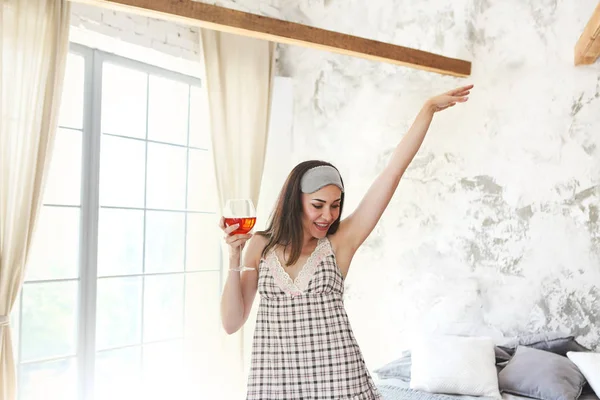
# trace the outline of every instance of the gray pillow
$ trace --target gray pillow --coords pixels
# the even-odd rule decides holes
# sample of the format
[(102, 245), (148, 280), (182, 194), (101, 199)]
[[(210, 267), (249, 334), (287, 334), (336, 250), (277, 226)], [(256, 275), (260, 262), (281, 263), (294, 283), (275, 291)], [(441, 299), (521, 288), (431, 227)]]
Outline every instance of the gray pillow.
[(510, 353), (498, 346), (494, 346), (496, 347), (494, 348), (495, 352), (496, 364), (500, 364), (504, 362), (509, 361), (514, 353), (514, 352)]
[(590, 350), (578, 343), (574, 337), (560, 332), (536, 334), (521, 337), (498, 347), (499, 349), (503, 350), (510, 355), (514, 354), (515, 348), (520, 345), (550, 352), (566, 357), (567, 351), (584, 352), (590, 351)]
[(399, 379), (406, 382), (410, 382), (411, 376), (411, 370), (412, 360), (410, 351), (404, 351), (399, 359), (393, 361), (373, 371), (378, 375), (379, 379), (385, 379), (394, 378)]
[(567, 358), (553, 353), (523, 346), (519, 346), (511, 360), (499, 374), (498, 379), (501, 392), (543, 400), (577, 400), (586, 381), (576, 365)]
[(566, 357), (567, 352), (571, 351), (578, 352), (589, 352), (590, 350), (578, 343), (573, 336), (565, 338), (557, 339), (545, 341), (534, 343), (528, 346), (537, 349), (551, 352)]

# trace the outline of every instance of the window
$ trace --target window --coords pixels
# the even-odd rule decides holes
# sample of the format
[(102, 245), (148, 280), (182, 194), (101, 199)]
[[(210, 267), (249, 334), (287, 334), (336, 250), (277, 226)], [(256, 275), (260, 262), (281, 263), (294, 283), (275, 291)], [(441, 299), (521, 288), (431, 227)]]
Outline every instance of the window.
[(218, 313), (221, 282), (220, 236), (216, 224), (217, 199), (203, 91), (198, 79), (73, 44), (68, 59), (58, 131), (37, 232), (34, 238), (24, 286), (12, 316), (16, 334), (20, 400), (47, 399), (50, 392), (56, 399), (138, 399), (144, 391), (155, 395), (164, 392), (177, 399), (177, 389), (189, 389), (188, 377), (200, 384), (213, 354), (220, 330)]

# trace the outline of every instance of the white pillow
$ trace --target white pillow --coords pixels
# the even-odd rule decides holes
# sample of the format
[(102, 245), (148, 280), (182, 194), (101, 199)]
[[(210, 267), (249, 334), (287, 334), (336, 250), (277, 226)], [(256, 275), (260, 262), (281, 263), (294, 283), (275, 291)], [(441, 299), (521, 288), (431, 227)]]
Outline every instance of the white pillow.
[(436, 393), (454, 394), (500, 398), (497, 371), (495, 364), (494, 344), (491, 338), (485, 337), (437, 336), (429, 336), (418, 341), (412, 352), (412, 360), (410, 388)]
[(567, 357), (577, 366), (588, 382), (596, 394), (596, 395), (600, 397), (600, 353), (584, 352), (567, 352)]

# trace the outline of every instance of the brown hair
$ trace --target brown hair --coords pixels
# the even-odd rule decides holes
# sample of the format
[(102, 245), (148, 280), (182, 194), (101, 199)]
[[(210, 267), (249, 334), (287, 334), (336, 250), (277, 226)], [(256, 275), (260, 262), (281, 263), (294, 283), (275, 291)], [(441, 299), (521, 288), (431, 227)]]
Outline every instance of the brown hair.
[[(300, 182), (303, 175), (310, 169), (320, 166), (330, 166), (335, 168), (333, 165), (327, 162), (315, 160), (311, 160), (300, 163), (291, 171), (286, 180), (278, 197), (278, 199), (269, 219), (268, 227), (263, 231), (256, 233), (267, 238), (268, 241), (262, 253), (262, 258), (272, 249), (277, 245), (291, 248), (289, 260), (285, 264), (288, 266), (293, 265), (299, 258), (301, 253), (303, 237), (302, 216), (303, 212), (302, 199), (302, 193), (300, 187)], [(332, 234), (336, 232), (339, 227), (344, 201), (344, 194), (342, 191), (339, 210), (340, 214), (337, 220), (333, 222), (328, 230), (327, 235)]]

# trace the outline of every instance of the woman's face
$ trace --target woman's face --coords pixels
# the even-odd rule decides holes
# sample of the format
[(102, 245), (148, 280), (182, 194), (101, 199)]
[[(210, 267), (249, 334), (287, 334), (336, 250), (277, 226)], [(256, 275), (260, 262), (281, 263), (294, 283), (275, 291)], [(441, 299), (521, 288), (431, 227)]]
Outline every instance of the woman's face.
[(330, 227), (338, 218), (340, 214), (341, 191), (336, 185), (329, 185), (322, 188), (318, 191), (310, 194), (302, 194), (302, 203), (303, 207), (302, 224), (305, 233), (309, 232), (311, 236), (319, 239), (325, 237)]

